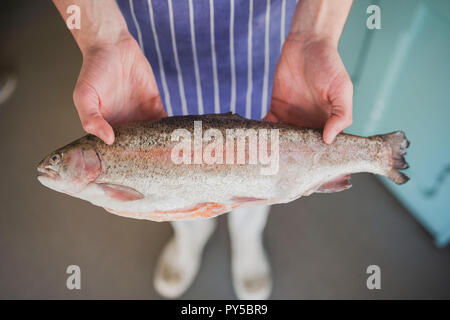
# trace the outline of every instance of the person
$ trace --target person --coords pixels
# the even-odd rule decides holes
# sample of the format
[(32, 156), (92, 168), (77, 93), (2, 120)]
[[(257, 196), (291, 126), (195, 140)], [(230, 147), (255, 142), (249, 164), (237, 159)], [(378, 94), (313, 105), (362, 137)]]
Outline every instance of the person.
[[(353, 0), (332, 1), (326, 0), (244, 0), (219, 1), (207, 0), (168, 0), (164, 1), (114, 0), (52, 0), (64, 19), (68, 19), (67, 7), (74, 4), (80, 7), (81, 28), (71, 30), (83, 56), (83, 64), (72, 96), (84, 130), (99, 137), (108, 145), (114, 142), (113, 126), (127, 121), (155, 119), (175, 115), (234, 112), (245, 117), (309, 127), (322, 128), (324, 142), (330, 144), (339, 132), (351, 124), (353, 86), (338, 52), (338, 42)], [(261, 241), (269, 210), (268, 206), (239, 209), (228, 215), (231, 242), (232, 276), (235, 292), (240, 299), (263, 299), (269, 297), (272, 286), (269, 263)], [(157, 264), (154, 281), (157, 292), (166, 297), (177, 297), (184, 293), (193, 281), (199, 269), (203, 249), (216, 226), (216, 219), (172, 223), (174, 235), (164, 248)]]

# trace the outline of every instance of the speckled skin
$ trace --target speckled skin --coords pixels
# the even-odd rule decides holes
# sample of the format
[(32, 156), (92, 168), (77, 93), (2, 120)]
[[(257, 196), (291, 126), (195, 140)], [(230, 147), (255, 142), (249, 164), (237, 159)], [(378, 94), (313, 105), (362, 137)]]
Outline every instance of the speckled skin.
[[(165, 118), (154, 122), (141, 122), (128, 124), (115, 129), (116, 139), (113, 145), (107, 145), (93, 135), (88, 135), (57, 151), (79, 148), (94, 149), (100, 159), (101, 170), (97, 177), (78, 193), (65, 192), (77, 197), (87, 200), (116, 214), (135, 218), (162, 221), (214, 216), (231, 210), (242, 205), (284, 203), (314, 192), (322, 185), (345, 174), (360, 172), (369, 172), (388, 176), (398, 183), (404, 183), (406, 178), (395, 169), (405, 166), (402, 156), (408, 143), (401, 132), (367, 138), (344, 134), (339, 134), (332, 145), (327, 145), (323, 142), (320, 131), (311, 129), (298, 128), (286, 125), (248, 120), (237, 115), (223, 114), (219, 115), (189, 116)], [(279, 171), (273, 175), (262, 175), (260, 171), (261, 164), (246, 165), (228, 164), (175, 164), (171, 159), (171, 150), (179, 142), (171, 141), (171, 134), (174, 130), (183, 128), (193, 133), (194, 121), (202, 121), (203, 133), (210, 128), (221, 130), (225, 142), (226, 129), (279, 129)], [(104, 192), (98, 188), (98, 184), (109, 184), (129, 187), (143, 194), (143, 198), (132, 201), (120, 201), (106, 196)], [(204, 147), (209, 143), (203, 143)]]

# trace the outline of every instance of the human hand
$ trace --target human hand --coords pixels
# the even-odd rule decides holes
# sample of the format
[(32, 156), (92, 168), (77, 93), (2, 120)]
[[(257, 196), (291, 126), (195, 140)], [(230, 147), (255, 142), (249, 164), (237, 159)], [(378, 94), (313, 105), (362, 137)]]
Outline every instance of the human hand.
[(107, 43), (84, 50), (82, 67), (73, 95), (74, 102), (84, 130), (98, 137), (108, 144), (113, 144), (115, 136), (111, 125), (119, 124), (124, 122), (136, 120), (158, 119), (166, 116), (153, 72), (148, 61), (135, 40), (129, 34), (119, 39), (116, 43)]
[(308, 39), (295, 35), (289, 35), (283, 46), (282, 52), (275, 71), (271, 105), (269, 111), (264, 120), (291, 124), (305, 127), (324, 128), (323, 137), (326, 144), (332, 143), (337, 134), (352, 124), (352, 108), (353, 86), (350, 78), (346, 71), (337, 49), (337, 42), (320, 39)]

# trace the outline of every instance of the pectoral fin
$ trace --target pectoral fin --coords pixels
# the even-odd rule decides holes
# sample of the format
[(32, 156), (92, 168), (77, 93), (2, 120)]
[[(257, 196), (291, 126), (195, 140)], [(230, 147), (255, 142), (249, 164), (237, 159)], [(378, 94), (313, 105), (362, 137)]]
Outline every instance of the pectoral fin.
[(352, 185), (351, 180), (351, 176), (350, 174), (346, 174), (338, 177), (323, 184), (314, 192), (319, 193), (330, 193), (342, 191), (347, 189), (351, 187)]
[(110, 184), (99, 183), (98, 186), (104, 191), (106, 195), (116, 200), (123, 201), (131, 201), (141, 199), (145, 196), (141, 193), (132, 188), (125, 186), (120, 185)]

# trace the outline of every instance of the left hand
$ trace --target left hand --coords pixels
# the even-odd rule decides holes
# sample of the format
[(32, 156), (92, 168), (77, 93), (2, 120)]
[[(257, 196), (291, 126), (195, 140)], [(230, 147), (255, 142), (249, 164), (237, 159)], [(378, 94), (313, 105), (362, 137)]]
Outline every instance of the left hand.
[(331, 144), (339, 132), (352, 124), (352, 109), (353, 85), (337, 50), (337, 44), (326, 39), (306, 40), (294, 35), (289, 35), (283, 46), (282, 52), (275, 71), (271, 105), (269, 111), (264, 120), (284, 123), (313, 128), (324, 128), (323, 137), (325, 143)]

